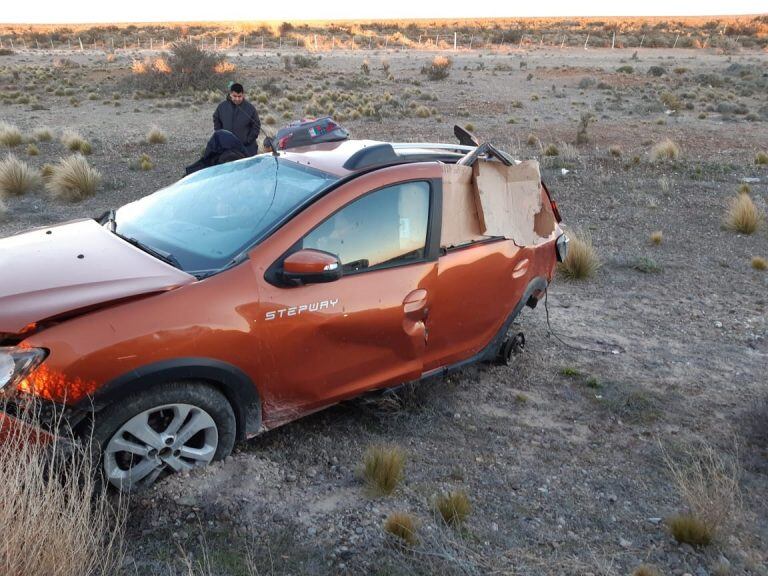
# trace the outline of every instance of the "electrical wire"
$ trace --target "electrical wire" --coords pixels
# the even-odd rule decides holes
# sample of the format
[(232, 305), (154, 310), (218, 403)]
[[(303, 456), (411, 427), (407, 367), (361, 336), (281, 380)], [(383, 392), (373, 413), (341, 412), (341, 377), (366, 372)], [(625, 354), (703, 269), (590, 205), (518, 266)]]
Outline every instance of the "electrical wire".
[[(563, 340), (563, 338), (554, 331), (550, 322), (550, 316), (548, 306), (548, 287), (544, 290), (545, 296), (544, 301), (548, 333), (563, 345), (574, 350), (591, 352), (603, 354), (617, 354), (625, 351), (624, 348), (616, 344), (605, 343), (606, 349), (601, 349), (571, 344)], [(605, 344), (598, 341), (597, 344)]]

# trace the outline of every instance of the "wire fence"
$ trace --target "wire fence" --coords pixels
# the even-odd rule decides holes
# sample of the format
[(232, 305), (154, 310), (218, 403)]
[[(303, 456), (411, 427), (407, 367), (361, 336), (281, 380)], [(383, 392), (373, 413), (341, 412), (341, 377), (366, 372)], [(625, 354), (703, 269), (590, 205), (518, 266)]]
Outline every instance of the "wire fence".
[(284, 36), (231, 34), (194, 37), (171, 37), (138, 35), (134, 37), (118, 36), (109, 38), (91, 39), (75, 36), (64, 38), (57, 36), (41, 37), (37, 35), (33, 38), (0, 36), (0, 48), (16, 51), (81, 51), (92, 50), (112, 52), (133, 50), (166, 51), (176, 42), (197, 43), (202, 49), (213, 51), (258, 50), (266, 51), (301, 50), (312, 52), (331, 52), (335, 50), (411, 50), (444, 51), (505, 50), (543, 48), (656, 48), (722, 48), (729, 49), (750, 48), (767, 49), (768, 39), (729, 34), (722, 30), (711, 34), (680, 33), (676, 34), (650, 33), (646, 34), (598, 33), (577, 34), (566, 32), (541, 33), (520, 31), (511, 33), (475, 34), (452, 32), (411, 36), (400, 33), (385, 35), (367, 34), (359, 35), (307, 34), (292, 34)]

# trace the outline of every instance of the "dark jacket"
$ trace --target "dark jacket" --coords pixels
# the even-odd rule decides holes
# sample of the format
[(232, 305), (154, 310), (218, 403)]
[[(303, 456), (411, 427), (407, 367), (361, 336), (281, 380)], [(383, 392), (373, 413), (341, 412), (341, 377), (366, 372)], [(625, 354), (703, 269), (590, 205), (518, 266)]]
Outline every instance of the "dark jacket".
[(248, 155), (247, 151), (240, 140), (233, 134), (226, 130), (216, 130), (208, 142), (202, 157), (195, 163), (186, 167), (185, 171), (187, 175), (202, 169), (212, 166), (247, 157)]
[(257, 112), (254, 106), (249, 102), (245, 100), (239, 105), (233, 104), (228, 96), (227, 99), (219, 104), (213, 115), (214, 126), (214, 130), (218, 130), (223, 129), (231, 132), (237, 136), (247, 149), (249, 154), (255, 154), (257, 151), (257, 139), (260, 132), (260, 120)]

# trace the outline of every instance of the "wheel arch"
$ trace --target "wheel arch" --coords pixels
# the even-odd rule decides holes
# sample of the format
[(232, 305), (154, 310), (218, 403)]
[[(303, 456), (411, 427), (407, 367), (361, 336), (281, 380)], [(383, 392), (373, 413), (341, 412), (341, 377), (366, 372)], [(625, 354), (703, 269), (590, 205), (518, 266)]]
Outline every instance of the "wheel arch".
[(259, 392), (249, 376), (236, 366), (216, 359), (200, 357), (189, 357), (166, 360), (142, 366), (109, 381), (99, 388), (91, 398), (81, 401), (79, 408), (85, 411), (97, 413), (104, 408), (132, 395), (146, 391), (158, 385), (171, 382), (190, 381), (203, 382), (212, 386), (224, 394), (232, 407), (237, 423), (237, 441), (242, 440), (259, 432), (261, 428), (261, 402)]

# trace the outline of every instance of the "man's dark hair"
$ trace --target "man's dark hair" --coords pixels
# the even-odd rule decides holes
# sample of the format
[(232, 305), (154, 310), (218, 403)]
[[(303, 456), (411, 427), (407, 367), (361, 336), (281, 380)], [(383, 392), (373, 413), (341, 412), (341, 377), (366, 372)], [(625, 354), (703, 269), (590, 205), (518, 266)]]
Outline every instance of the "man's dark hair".
[(233, 83), (230, 87), (230, 92), (238, 93), (243, 93), (244, 91), (242, 84), (238, 83)]

